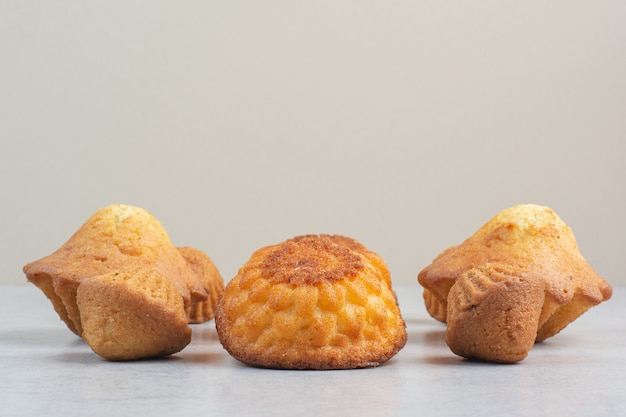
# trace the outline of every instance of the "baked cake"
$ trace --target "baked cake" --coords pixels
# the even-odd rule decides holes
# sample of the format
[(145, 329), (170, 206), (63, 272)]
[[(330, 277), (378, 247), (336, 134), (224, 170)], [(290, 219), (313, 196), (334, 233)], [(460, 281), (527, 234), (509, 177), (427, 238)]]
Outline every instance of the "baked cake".
[(223, 346), (233, 357), (247, 364), (261, 367), (291, 369), (343, 369), (376, 366), (390, 359), (404, 346), (407, 338), (405, 327), (391, 284), (389, 272), (382, 258), (353, 239), (335, 235), (305, 235), (257, 250), (227, 285), (215, 318), (218, 335)]
[[(447, 341), (451, 349), (462, 356), (501, 362), (513, 362), (521, 360), (530, 349), (528, 338), (529, 329), (536, 325), (534, 341), (540, 342), (556, 334), (591, 307), (609, 299), (612, 294), (612, 287), (593, 270), (580, 253), (573, 232), (550, 208), (529, 204), (515, 206), (499, 213), (460, 245), (447, 249), (418, 274), (418, 281), (424, 288), (424, 302), (431, 316), (448, 324)], [(504, 324), (523, 330), (524, 335), (511, 333), (509, 328), (500, 328)], [(494, 347), (496, 340), (509, 346)], [(538, 285), (543, 290), (543, 297), (537, 294)]]
[(204, 322), (213, 318), (224, 287), (221, 275), (209, 257), (197, 249), (186, 247), (175, 247), (161, 224), (147, 211), (138, 207), (115, 204), (99, 210), (88, 219), (61, 248), (49, 255), (24, 267), (27, 279), (41, 289), (51, 301), (55, 310), (71, 331), (82, 337), (96, 353), (109, 360), (127, 360), (166, 355), (179, 351), (189, 343), (191, 330), (187, 324)]
[(114, 204), (99, 210), (88, 219), (61, 248), (40, 260), (27, 264), (24, 268), (27, 279), (41, 289), (51, 301), (57, 313), (72, 331), (78, 335), (82, 335), (80, 316), (76, 302), (76, 292), (81, 281), (87, 277), (122, 271), (128, 268), (143, 268), (154, 269), (175, 283), (182, 297), (185, 309), (195, 315), (188, 318), (191, 324), (212, 319), (211, 311), (207, 316), (202, 316), (204, 309), (197, 307), (203, 303), (214, 303), (210, 310), (216, 307), (216, 300), (220, 295), (223, 279), (208, 257), (204, 258), (196, 251), (186, 248), (176, 248), (172, 243), (167, 233), (159, 221), (146, 210), (139, 207), (118, 204)]

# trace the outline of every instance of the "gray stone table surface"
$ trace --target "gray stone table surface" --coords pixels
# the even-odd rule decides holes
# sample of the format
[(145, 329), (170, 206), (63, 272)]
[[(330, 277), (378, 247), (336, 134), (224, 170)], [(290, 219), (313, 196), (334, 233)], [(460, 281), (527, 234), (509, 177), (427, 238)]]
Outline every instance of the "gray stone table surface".
[(34, 285), (0, 286), (0, 416), (274, 416), (544, 416), (626, 416), (626, 288), (614, 288), (613, 299), (592, 309), (557, 335), (534, 347), (526, 360), (513, 366), (468, 361), (454, 355), (445, 344), (445, 326), (431, 319), (424, 310), (420, 286), (411, 286), (398, 286), (396, 290), (409, 335), (405, 348), (383, 366), (357, 370), (329, 371), (295, 371), (260, 369), (243, 365), (228, 355), (219, 343), (213, 322), (193, 326), (193, 342), (180, 353), (164, 359), (117, 363), (105, 361), (91, 351), (83, 341), (71, 333), (60, 320), (43, 294)]

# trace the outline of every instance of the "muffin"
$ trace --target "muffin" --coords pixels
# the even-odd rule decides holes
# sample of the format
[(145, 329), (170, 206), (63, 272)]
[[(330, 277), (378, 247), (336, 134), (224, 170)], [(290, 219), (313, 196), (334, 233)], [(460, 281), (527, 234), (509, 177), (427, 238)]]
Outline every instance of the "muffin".
[[(424, 298), (428, 312), (435, 318), (448, 323), (447, 342), (454, 352), (464, 352), (462, 356), (505, 362), (517, 361), (526, 356), (521, 354), (498, 357), (468, 352), (458, 346), (459, 340), (469, 338), (474, 345), (496, 343), (467, 330), (466, 326), (489, 328), (488, 321), (497, 312), (490, 310), (502, 309), (519, 298), (532, 305), (524, 305), (526, 314), (519, 314), (511, 310), (511, 316), (504, 320), (511, 325), (521, 326), (527, 332), (529, 326), (536, 324), (534, 341), (539, 342), (556, 334), (590, 308), (610, 298), (612, 294), (612, 287), (593, 270), (580, 253), (573, 232), (550, 208), (531, 204), (513, 206), (499, 213), (460, 245), (449, 248), (434, 259), (432, 263), (419, 273), (418, 281), (424, 288)], [(475, 314), (467, 314), (462, 305), (462, 300), (471, 300)], [(514, 337), (510, 337), (506, 351), (511, 352), (519, 350)], [(543, 289), (543, 298), (535, 294), (538, 284)], [(454, 335), (463, 327), (466, 336)], [(524, 343), (524, 350), (529, 351), (528, 343)], [(537, 318), (530, 311), (539, 313)]]
[[(40, 288), (50, 300), (59, 316), (74, 333), (82, 337), (82, 328), (79, 310), (76, 301), (76, 294), (80, 283), (85, 278), (130, 269), (153, 269), (174, 283), (178, 290), (186, 310), (190, 312), (194, 311), (194, 316), (188, 318), (189, 323), (209, 320), (212, 316), (202, 316), (202, 309), (198, 312), (194, 305), (212, 301), (220, 294), (209, 294), (212, 289), (218, 289), (224, 282), (216, 269), (191, 266), (179, 249), (174, 246), (164, 228), (152, 214), (142, 208), (118, 204), (114, 204), (97, 211), (75, 232), (73, 236), (55, 252), (23, 267), (28, 280)], [(182, 249), (183, 253), (192, 258), (188, 249)], [(200, 258), (196, 253), (193, 258)]]
[(514, 363), (525, 359), (535, 342), (539, 320), (544, 300), (544, 286), (540, 278), (529, 274), (523, 274), (507, 265), (499, 264), (486, 264), (465, 271), (451, 288), (448, 298), (448, 318), (446, 334), (446, 343), (455, 354), (468, 358), (479, 358), (491, 362)]
[(108, 360), (121, 361), (166, 356), (180, 351), (190, 343), (192, 331), (188, 324), (181, 295), (176, 284), (154, 269), (136, 269), (132, 268), (86, 278), (78, 285), (76, 300), (80, 315), (83, 338), (95, 353)]
[(390, 274), (382, 258), (355, 240), (343, 236), (321, 235), (305, 235), (257, 250), (227, 285), (219, 304), (215, 320), (219, 338), (224, 348), (235, 358), (244, 363), (260, 367), (290, 369), (344, 369), (377, 366), (394, 356), (406, 343), (406, 330), (391, 283)]

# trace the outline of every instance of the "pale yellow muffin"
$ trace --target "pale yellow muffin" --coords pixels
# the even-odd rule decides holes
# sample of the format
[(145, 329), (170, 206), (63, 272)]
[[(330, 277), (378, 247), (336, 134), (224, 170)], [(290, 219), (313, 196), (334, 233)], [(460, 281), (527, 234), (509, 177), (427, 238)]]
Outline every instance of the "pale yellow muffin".
[[(128, 268), (143, 268), (154, 269), (170, 280), (177, 286), (187, 311), (197, 311), (192, 306), (210, 300), (210, 287), (206, 286), (207, 281), (203, 271), (199, 276), (188, 263), (178, 248), (173, 245), (167, 233), (159, 221), (146, 210), (139, 207), (118, 204), (114, 204), (97, 211), (55, 252), (41, 259), (28, 264), (24, 268), (27, 279), (41, 289), (53, 304), (55, 310), (71, 330), (78, 335), (82, 335), (82, 327), (76, 300), (76, 295), (80, 282), (88, 277), (121, 271)], [(216, 271), (212, 275), (211, 282), (222, 279)], [(202, 316), (189, 317), (190, 322), (202, 321)]]
[[(529, 204), (515, 206), (499, 213), (460, 245), (447, 249), (418, 274), (418, 281), (424, 287), (425, 299), (435, 298), (427, 302), (427, 309), (433, 317), (449, 323), (458, 318), (450, 316), (459, 314), (459, 293), (471, 298), (471, 287), (454, 289), (459, 279), (471, 270), (484, 270), (486, 266), (496, 264), (506, 269), (509, 279), (505, 282), (516, 282), (516, 285), (504, 285), (496, 279), (492, 281), (491, 288), (482, 290), (489, 300), (500, 300), (505, 304), (522, 295), (512, 293), (527, 290), (519, 283), (534, 279), (542, 286), (544, 293), (539, 306), (524, 306), (529, 311), (540, 310), (534, 341), (539, 342), (557, 333), (591, 307), (609, 299), (612, 294), (612, 287), (593, 270), (580, 253), (573, 232), (550, 208)], [(535, 321), (534, 317), (518, 315), (517, 324), (525, 328)], [(481, 306), (483, 314), (477, 315), (472, 320), (486, 323), (489, 314), (484, 313), (485, 309), (496, 308)], [(459, 337), (454, 336), (448, 341), (452, 350), (461, 351), (457, 344)], [(470, 341), (474, 344), (494, 343), (483, 337)], [(527, 303), (540, 303), (536, 297), (528, 297)], [(462, 326), (468, 326), (469, 319), (465, 317)], [(511, 345), (507, 349), (512, 352), (517, 348)], [(440, 311), (445, 306), (445, 317)], [(473, 322), (474, 327), (482, 324)], [(489, 301), (490, 305), (499, 305)], [(491, 360), (487, 357), (475, 357)]]
[(307, 235), (294, 238), (282, 243), (258, 249), (239, 270), (237, 275), (227, 284), (215, 318), (218, 334), (223, 347), (236, 359), (253, 366), (290, 369), (341, 369), (377, 366), (394, 356), (406, 343), (406, 330), (391, 283), (388, 269), (380, 257), (352, 239), (341, 236), (319, 235)]
[(81, 321), (83, 338), (93, 351), (107, 360), (122, 361), (170, 355), (180, 351), (191, 342), (191, 329), (188, 324), (181, 295), (175, 283), (154, 269), (138, 269), (134, 268), (90, 277), (83, 280), (78, 287), (76, 299)]

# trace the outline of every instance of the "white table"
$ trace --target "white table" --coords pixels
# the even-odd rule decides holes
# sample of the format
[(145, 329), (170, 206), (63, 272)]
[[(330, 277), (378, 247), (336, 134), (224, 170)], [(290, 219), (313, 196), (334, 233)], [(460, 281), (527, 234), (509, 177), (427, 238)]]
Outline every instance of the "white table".
[(194, 326), (193, 341), (184, 351), (166, 359), (119, 363), (107, 362), (96, 355), (60, 321), (45, 296), (33, 285), (0, 287), (0, 416), (154, 416), (361, 416), (552, 416), (626, 416), (626, 288), (616, 288), (611, 300), (592, 309), (558, 335), (535, 347), (525, 361), (514, 365), (501, 365), (466, 361), (451, 353), (444, 342), (444, 326), (428, 317), (423, 306), (420, 286), (396, 287), (409, 336), (406, 347), (383, 367), (343, 371), (285, 371), (252, 368), (238, 363), (221, 348), (212, 322)]

